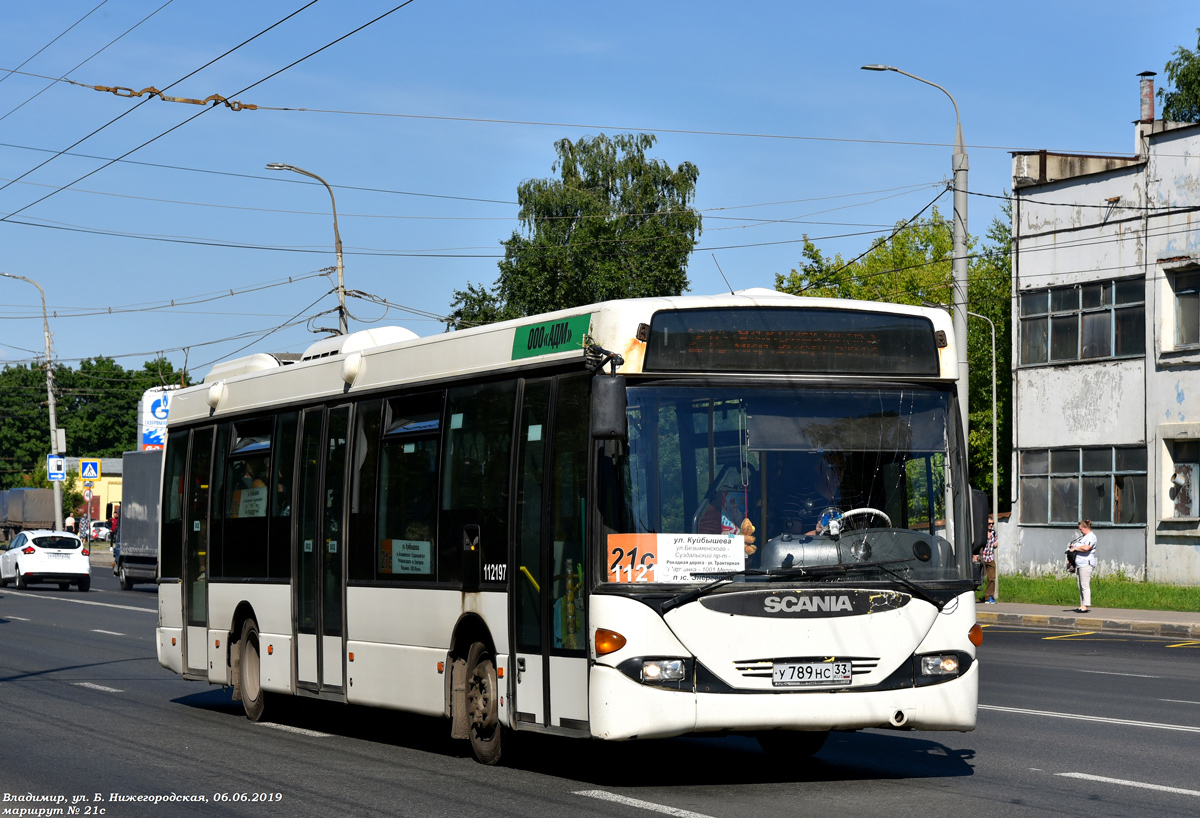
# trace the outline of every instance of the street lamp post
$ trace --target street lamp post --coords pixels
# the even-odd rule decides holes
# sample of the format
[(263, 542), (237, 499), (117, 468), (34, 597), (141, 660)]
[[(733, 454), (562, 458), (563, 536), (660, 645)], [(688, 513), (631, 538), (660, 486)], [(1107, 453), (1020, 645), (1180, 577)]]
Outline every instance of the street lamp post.
[(265, 168), (272, 170), (284, 170), (298, 173), (317, 180), (325, 186), (330, 195), (332, 208), (336, 258), (337, 288), (339, 303), (339, 330), (341, 335), (346, 335), (348, 331), (344, 281), (342, 243), (339, 232), (334, 194), (330, 185), (321, 177), (316, 174), (289, 164), (281, 163), (268, 163)]
[[(46, 376), (51, 446), (51, 455), (59, 455), (59, 451), (52, 360), (51, 337), (48, 325), (48, 318), (44, 291), (38, 283), (26, 277), (10, 273), (0, 272), (0, 276), (24, 281), (36, 287), (39, 291), (42, 305), (46, 363)], [(52, 481), (56, 530), (63, 530), (62, 504), (62, 482)]]
[(941, 90), (950, 100), (954, 106), (956, 117), (956, 136), (953, 157), (954, 190), (953, 203), (954, 214), (953, 223), (953, 325), (956, 344), (958, 348), (960, 392), (960, 412), (964, 438), (967, 434), (969, 413), (968, 398), (969, 391), (967, 345), (967, 279), (968, 247), (967, 190), (968, 158), (964, 145), (958, 106), (952, 95), (942, 86), (892, 66), (873, 64), (861, 66), (863, 70), (896, 72)]

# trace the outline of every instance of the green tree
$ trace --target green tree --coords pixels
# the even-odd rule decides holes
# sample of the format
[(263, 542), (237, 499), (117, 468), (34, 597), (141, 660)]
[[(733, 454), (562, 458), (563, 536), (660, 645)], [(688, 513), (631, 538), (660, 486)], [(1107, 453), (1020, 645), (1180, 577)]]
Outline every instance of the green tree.
[(688, 288), (687, 261), (701, 231), (701, 215), (691, 207), (698, 175), (696, 166), (686, 161), (673, 170), (665, 161), (645, 157), (657, 139), (651, 134), (619, 134), (610, 138), (602, 134), (573, 142), (562, 138), (554, 145), (558, 158), (551, 168), (561, 178), (527, 179), (518, 186), (521, 228), (504, 241), (505, 257), (499, 264), (499, 277), (491, 289), (474, 284), (456, 292), (447, 326), (469, 326), (619, 298), (678, 295)]
[[(62, 485), (62, 509), (64, 517), (73, 514), (82, 508), (85, 504), (83, 492), (75, 488), (78, 484), (78, 470), (69, 470)], [(31, 474), (23, 475), (20, 481), (20, 487), (53, 489), (53, 484), (48, 478), (47, 465), (44, 458)]]
[(1162, 118), (1169, 121), (1194, 123), (1200, 121), (1200, 29), (1197, 29), (1197, 51), (1192, 51), (1180, 45), (1175, 51), (1173, 59), (1166, 63), (1164, 71), (1174, 88), (1169, 90), (1165, 87), (1159, 89), (1158, 96), (1162, 106)]
[[(878, 301), (919, 305), (926, 303), (946, 304), (952, 300), (952, 225), (934, 208), (929, 216), (906, 226), (901, 222), (892, 236), (876, 239), (864, 255), (848, 262), (839, 255), (827, 259), (806, 237), (801, 265), (789, 273), (776, 275), (776, 289), (796, 295)], [(982, 248), (974, 237), (969, 242), (968, 299), (970, 311), (985, 316), (994, 323), (996, 334), (997, 474), (1000, 506), (1007, 507), (1011, 442), (1011, 416), (1010, 339), (1011, 335), (1010, 266), (1010, 222), (1007, 207), (1004, 219), (993, 220)], [(972, 484), (990, 494), (992, 457), (992, 339), (987, 322), (970, 316), (968, 322), (969, 403), (970, 407), (968, 444)]]
[[(77, 369), (55, 365), (56, 419), (59, 427), (66, 431), (68, 455), (75, 457), (120, 457), (123, 452), (134, 449), (137, 443), (137, 404), (146, 389), (166, 383), (179, 383), (181, 378), (168, 360), (147, 361), (141, 369), (126, 370), (111, 359), (99, 358), (83, 361)], [(45, 458), (49, 451), (49, 418), (44, 367), (35, 364), (8, 366), (0, 371), (0, 488), (22, 485), (25, 477), (45, 468)]]

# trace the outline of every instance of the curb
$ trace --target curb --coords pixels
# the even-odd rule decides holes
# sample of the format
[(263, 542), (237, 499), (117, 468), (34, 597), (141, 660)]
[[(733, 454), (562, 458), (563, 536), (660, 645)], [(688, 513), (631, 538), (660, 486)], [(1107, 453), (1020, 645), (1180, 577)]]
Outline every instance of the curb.
[(1200, 624), (1177, 624), (1138, 620), (1117, 620), (1100, 618), (990, 612), (977, 612), (977, 622), (984, 624), (995, 624), (1083, 631), (1109, 632), (1168, 637), (1200, 638)]

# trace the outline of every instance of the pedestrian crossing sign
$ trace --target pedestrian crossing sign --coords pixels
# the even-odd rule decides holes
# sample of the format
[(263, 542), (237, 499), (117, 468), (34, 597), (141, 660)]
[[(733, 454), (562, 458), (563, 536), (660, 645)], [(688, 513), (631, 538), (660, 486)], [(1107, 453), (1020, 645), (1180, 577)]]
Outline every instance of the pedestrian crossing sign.
[(80, 459), (80, 477), (85, 480), (98, 480), (101, 476), (100, 459), (86, 460)]

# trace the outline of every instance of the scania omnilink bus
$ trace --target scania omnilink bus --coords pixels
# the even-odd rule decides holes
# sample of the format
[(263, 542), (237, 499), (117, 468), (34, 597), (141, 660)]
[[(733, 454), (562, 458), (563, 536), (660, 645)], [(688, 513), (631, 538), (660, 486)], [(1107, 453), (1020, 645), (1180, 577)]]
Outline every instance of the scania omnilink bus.
[(189, 678), (232, 687), (250, 719), (267, 718), (276, 696), (312, 697), (442, 716), (484, 763), (498, 760), (504, 731), (531, 731), (614, 740), (722, 732), (755, 733), (767, 751), (816, 753), (829, 731), (879, 727), (969, 731), (975, 726), (978, 673), (972, 554), (985, 539), (983, 495), (969, 491), (951, 322), (943, 311), (884, 304), (799, 298), (763, 289), (726, 295), (615, 301), (425, 338), (398, 328), (372, 329), (315, 343), (296, 363), (259, 353), (215, 366), (201, 384), (174, 393), (164, 464), (157, 642), (160, 664)]

